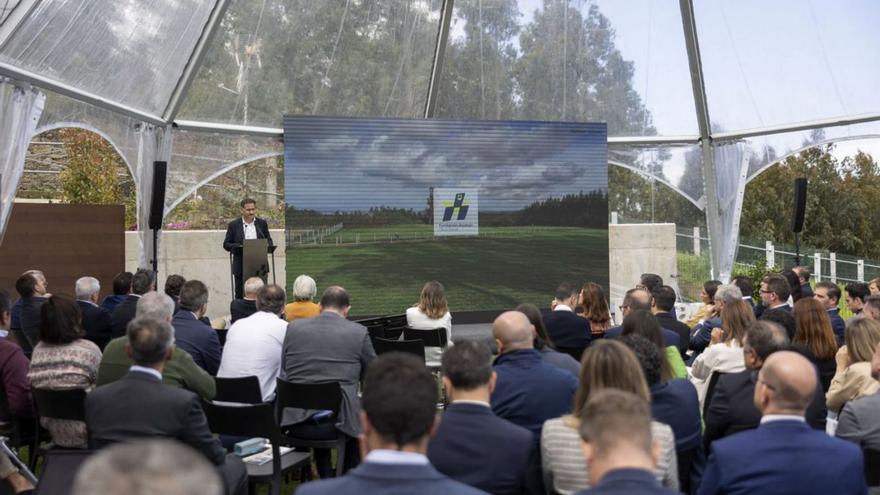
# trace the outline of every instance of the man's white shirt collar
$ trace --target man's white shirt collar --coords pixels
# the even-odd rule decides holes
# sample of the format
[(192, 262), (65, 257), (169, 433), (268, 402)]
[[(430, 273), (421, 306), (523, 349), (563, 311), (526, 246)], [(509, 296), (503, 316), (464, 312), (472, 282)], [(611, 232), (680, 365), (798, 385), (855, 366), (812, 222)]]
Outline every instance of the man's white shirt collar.
[(131, 365), (129, 371), (133, 371), (138, 372), (149, 374), (157, 378), (161, 381), (162, 379), (162, 374), (157, 370), (153, 368), (145, 367), (137, 365)]
[(431, 464), (425, 454), (392, 450), (380, 449), (369, 451), (365, 459), (366, 462), (371, 462), (385, 464), (427, 465)]
[(555, 305), (554, 311), (563, 311), (574, 312), (572, 308), (565, 304), (559, 304)]
[(761, 424), (778, 421), (796, 421), (805, 422), (805, 417), (801, 415), (775, 414), (769, 414), (762, 417), (760, 421)]

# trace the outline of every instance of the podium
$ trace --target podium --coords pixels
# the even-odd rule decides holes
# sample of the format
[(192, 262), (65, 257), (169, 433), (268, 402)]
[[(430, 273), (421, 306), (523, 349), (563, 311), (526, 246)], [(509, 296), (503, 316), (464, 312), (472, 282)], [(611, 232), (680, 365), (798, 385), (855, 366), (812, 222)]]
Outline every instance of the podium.
[[(257, 276), (267, 283), (268, 273), (272, 274), (272, 283), (275, 284), (275, 266), (274, 253), (277, 246), (268, 244), (268, 240), (264, 238), (262, 239), (249, 239), (244, 241), (243, 245), (239, 246), (230, 254), (231, 294), (235, 295), (234, 256), (240, 253), (242, 261), (242, 275), (240, 283), (243, 285), (247, 279)], [(271, 259), (271, 271), (270, 268), (270, 261)]]

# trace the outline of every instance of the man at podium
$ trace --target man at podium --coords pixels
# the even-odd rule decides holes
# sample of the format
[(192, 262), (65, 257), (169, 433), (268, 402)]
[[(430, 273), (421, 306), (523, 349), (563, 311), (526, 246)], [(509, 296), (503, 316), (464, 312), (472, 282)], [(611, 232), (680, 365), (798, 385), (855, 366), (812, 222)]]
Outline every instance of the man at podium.
[[(251, 198), (245, 198), (240, 203), (241, 218), (233, 220), (229, 223), (223, 244), (223, 248), (232, 254), (232, 263), (231, 267), (234, 280), (234, 297), (238, 299), (242, 298), (243, 288), (243, 265), (242, 258), (244, 241), (252, 239), (267, 239), (269, 246), (274, 246), (266, 220), (256, 217), (256, 201)], [(248, 273), (247, 278), (253, 275)]]

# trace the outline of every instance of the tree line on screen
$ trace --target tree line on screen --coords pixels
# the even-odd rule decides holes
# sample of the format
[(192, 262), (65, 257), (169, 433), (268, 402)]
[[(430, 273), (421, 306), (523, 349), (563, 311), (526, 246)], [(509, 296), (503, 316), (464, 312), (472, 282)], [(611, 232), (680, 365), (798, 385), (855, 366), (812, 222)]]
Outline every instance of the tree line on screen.
[[(608, 211), (607, 206), (608, 197), (606, 192), (596, 190), (585, 193), (581, 192), (536, 201), (520, 210), (505, 212), (479, 210), (479, 222), (481, 226), (491, 227), (514, 226), (562, 226), (596, 228), (607, 228)], [(373, 207), (363, 211), (342, 211), (326, 214), (310, 209), (303, 209), (288, 205), (286, 213), (286, 220), (289, 225), (312, 227), (341, 223), (346, 227), (379, 227), (391, 225), (414, 224), (432, 225), (433, 213), (430, 207), (423, 210), (419, 210), (383, 206)]]

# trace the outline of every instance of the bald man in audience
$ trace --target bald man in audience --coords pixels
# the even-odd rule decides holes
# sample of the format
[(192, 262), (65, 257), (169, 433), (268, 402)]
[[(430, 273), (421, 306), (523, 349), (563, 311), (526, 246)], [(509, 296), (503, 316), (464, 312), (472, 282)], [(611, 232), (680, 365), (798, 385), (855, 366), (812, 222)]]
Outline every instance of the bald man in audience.
[(769, 355), (758, 375), (754, 396), (754, 402), (762, 414), (761, 424), (757, 429), (739, 433), (712, 443), (712, 451), (698, 494), (736, 494), (759, 493), (790, 494), (866, 494), (867, 490), (864, 477), (862, 453), (858, 446), (812, 429), (806, 423), (804, 417), (806, 410), (813, 398), (818, 384), (815, 369), (809, 361), (799, 354), (788, 351), (780, 351)]
[(498, 416), (530, 430), (537, 441), (544, 423), (548, 419), (556, 418), (571, 411), (573, 397), (577, 386), (577, 378), (570, 372), (544, 362), (539, 351), (534, 349), (530, 322), (524, 314), (517, 311), (508, 311), (500, 315), (493, 323), (493, 336), (500, 355), (495, 361), (494, 367), (497, 377), (495, 389), (492, 394), (490, 403), (493, 411)]

